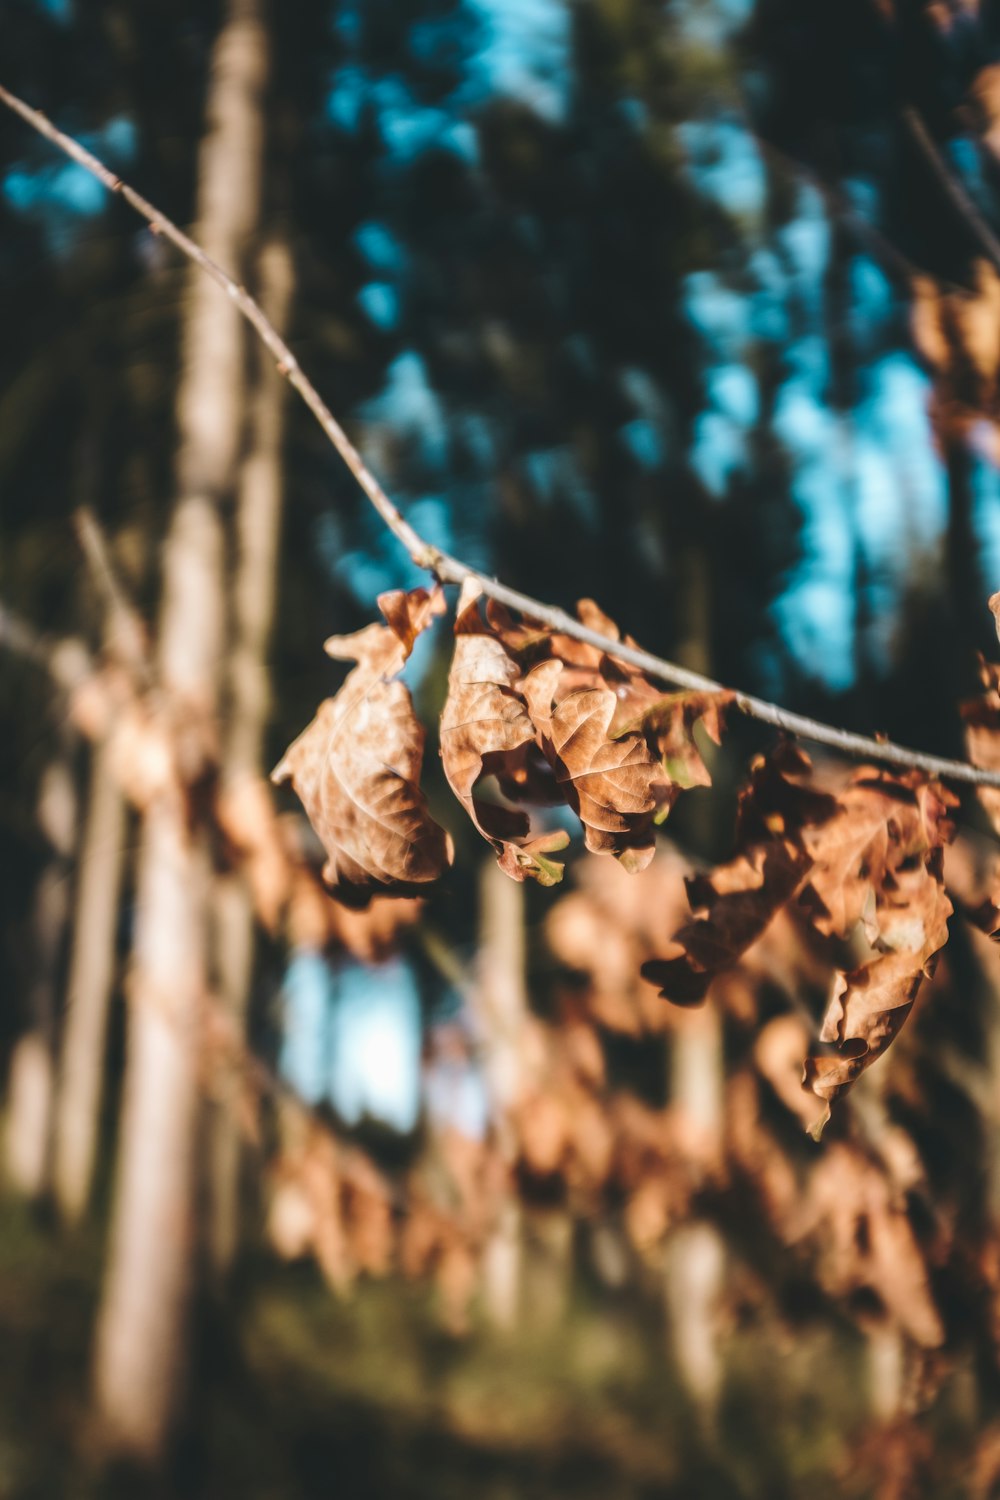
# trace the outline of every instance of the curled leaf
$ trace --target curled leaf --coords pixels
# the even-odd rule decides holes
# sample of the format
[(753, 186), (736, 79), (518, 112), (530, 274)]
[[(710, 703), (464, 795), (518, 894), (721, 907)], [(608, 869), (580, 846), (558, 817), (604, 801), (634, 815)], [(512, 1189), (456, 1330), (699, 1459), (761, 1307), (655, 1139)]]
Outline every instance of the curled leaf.
[(838, 975), (819, 1038), (837, 1048), (835, 1054), (810, 1057), (806, 1064), (804, 1085), (827, 1103), (827, 1112), (816, 1124), (817, 1135), (828, 1117), (830, 1103), (845, 1092), (895, 1038), (909, 1014), (923, 979), (932, 973), (938, 952), (948, 940), (947, 920), (953, 910), (943, 883), (943, 849), (954, 833), (948, 814), (956, 799), (943, 788), (913, 772), (902, 776), (862, 769), (840, 795), (836, 816), (806, 836), (816, 860), (809, 884), (813, 895), (821, 897), (819, 914), (812, 914), (821, 931), (837, 931), (843, 936), (860, 917), (874, 953), (868, 962)]
[[(988, 770), (1000, 770), (1000, 667), (980, 657), (979, 662), (983, 691), (980, 697), (961, 703), (960, 710), (966, 726), (966, 741), (970, 760), (978, 767)], [(988, 896), (974, 909), (965, 911), (975, 926), (995, 940), (1000, 939), (1000, 862), (996, 862), (992, 874)], [(988, 787), (978, 787), (977, 794), (996, 832), (1000, 833), (1000, 790)], [(988, 603), (1000, 631), (1000, 595), (994, 594)]]
[(898, 872), (913, 862), (923, 862), (931, 851), (949, 841), (953, 832), (948, 815), (956, 800), (939, 785), (922, 780), (918, 775), (897, 776), (871, 768), (861, 768), (837, 794), (835, 815), (804, 831), (804, 842), (814, 864), (799, 902), (819, 932), (847, 937), (858, 922), (863, 920), (869, 941), (878, 944), (881, 920), (892, 911)]
[(659, 773), (651, 786), (657, 803), (656, 822), (662, 823), (684, 790), (711, 785), (711, 776), (695, 736), (695, 728), (700, 725), (709, 739), (721, 746), (723, 714), (734, 695), (727, 692), (715, 694), (688, 692), (665, 694), (637, 690), (636, 678), (632, 678), (619, 694), (619, 706), (613, 728), (613, 733), (639, 732), (659, 760)]
[(805, 826), (827, 820), (836, 808), (832, 798), (808, 786), (809, 760), (803, 753), (786, 741), (768, 759), (760, 758), (754, 763), (750, 785), (741, 795), (738, 832), (741, 850), (733, 860), (710, 875), (697, 875), (686, 882), (692, 912), (702, 914), (675, 933), (672, 954), (645, 962), (642, 977), (659, 986), (662, 996), (680, 1005), (700, 1004), (714, 978), (737, 963), (799, 888), (812, 867), (812, 857), (803, 843)]
[(440, 589), (383, 594), (378, 601), (388, 625), (370, 625), (350, 636), (329, 638), (325, 648), (331, 656), (357, 662), (335, 697), (323, 701), (312, 723), (293, 743), (271, 776), (277, 784), (290, 779), (327, 853), (323, 876), (342, 898), (364, 903), (372, 893), (408, 894), (440, 876), (453, 857), (450, 836), (431, 819), (419, 784), (425, 734), (415, 715), (408, 689), (394, 678), (405, 662), (417, 636), (445, 606)]
[(560, 881), (563, 866), (545, 856), (566, 844), (569, 837), (562, 831), (532, 839), (526, 814), (475, 795), (479, 781), (494, 774), (507, 785), (527, 775), (526, 751), (535, 742), (535, 729), (517, 687), (521, 670), (479, 613), (479, 589), (471, 579), (462, 588), (455, 625), (455, 648), (440, 731), (442, 763), (449, 783), (482, 836), (495, 846), (500, 867), (515, 880), (532, 877), (547, 886)]
[(933, 973), (938, 953), (948, 940), (947, 920), (953, 910), (943, 885), (941, 850), (939, 846), (914, 869), (900, 870), (883, 886), (877, 897), (877, 939), (882, 952), (852, 972), (838, 974), (820, 1033), (820, 1041), (836, 1046), (834, 1054), (812, 1056), (805, 1062), (804, 1085), (827, 1103), (827, 1109), (812, 1131), (817, 1137), (829, 1116), (829, 1105), (846, 1091), (895, 1039), (909, 1014), (924, 978)]
[(789, 841), (777, 839), (756, 848), (717, 870), (712, 876), (694, 876), (687, 883), (691, 911), (704, 913), (675, 933), (673, 955), (648, 961), (642, 965), (642, 977), (660, 988), (663, 997), (681, 1006), (702, 1003), (714, 978), (735, 965), (797, 889), (809, 868), (809, 855)]
[[(603, 701), (600, 712), (606, 719), (603, 736), (610, 741), (628, 741), (631, 763), (638, 766), (637, 741), (644, 742), (655, 771), (645, 778), (654, 803), (653, 822), (662, 823), (683, 790), (712, 783), (694, 731), (700, 724), (708, 738), (720, 744), (724, 711), (735, 696), (731, 693), (666, 692), (639, 671), (591, 645), (527, 619), (516, 621), (506, 608), (490, 600), (486, 612), (491, 629), (525, 674), (520, 686), (522, 693), (540, 669), (558, 665), (562, 671), (540, 678), (557, 706), (584, 690), (612, 695)], [(590, 599), (579, 600), (576, 611), (582, 624), (610, 639), (635, 648), (636, 643), (628, 636), (622, 637), (617, 625)], [(587, 710), (597, 713), (597, 700), (593, 700)], [(608, 717), (604, 705), (610, 701), (614, 705)], [(542, 718), (549, 716), (542, 704)]]
[(560, 699), (557, 691), (563, 668), (559, 661), (546, 661), (533, 668), (523, 682), (523, 693), (540, 747), (553, 769), (557, 786), (584, 826), (586, 847), (593, 852), (614, 854), (630, 870), (643, 869), (653, 857), (655, 846), (652, 822), (656, 804), (650, 789), (657, 769), (644, 740), (636, 733), (613, 739), (610, 729), (616, 710), (616, 697), (609, 689), (579, 689)]

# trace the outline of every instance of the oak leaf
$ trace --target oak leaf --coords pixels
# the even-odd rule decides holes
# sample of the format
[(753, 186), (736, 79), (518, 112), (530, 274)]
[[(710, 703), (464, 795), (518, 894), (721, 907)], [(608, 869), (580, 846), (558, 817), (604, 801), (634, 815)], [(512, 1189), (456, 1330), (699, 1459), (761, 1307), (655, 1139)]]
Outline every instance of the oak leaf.
[(609, 732), (616, 708), (615, 695), (608, 689), (579, 689), (560, 699), (557, 692), (563, 668), (559, 661), (545, 661), (534, 668), (523, 681), (523, 693), (539, 745), (553, 769), (557, 786), (584, 826), (586, 847), (592, 852), (614, 854), (627, 870), (640, 870), (650, 862), (656, 849), (652, 822), (656, 804), (650, 788), (657, 768), (643, 738), (633, 733), (615, 739)]
[(328, 856), (323, 875), (341, 898), (362, 905), (372, 893), (409, 894), (439, 876), (452, 860), (451, 837), (431, 819), (419, 784), (425, 734), (415, 715), (408, 688), (394, 679), (409, 655), (416, 637), (445, 606), (441, 590), (384, 593), (378, 601), (387, 625), (372, 624), (347, 637), (331, 637), (324, 646), (330, 656), (357, 662), (335, 697), (323, 701), (312, 723), (293, 743), (271, 776), (276, 784), (290, 779)]
[(933, 1295), (928, 1268), (902, 1198), (889, 1177), (852, 1144), (835, 1141), (820, 1158), (810, 1178), (805, 1198), (798, 1200), (796, 1222), (785, 1227), (792, 1241), (811, 1242), (817, 1253), (817, 1274), (821, 1285), (833, 1296), (845, 1297), (863, 1288), (876, 1293), (892, 1321), (922, 1348), (936, 1348), (945, 1339), (942, 1320)]
[(901, 776), (865, 768), (838, 794), (836, 815), (804, 835), (815, 863), (800, 901), (820, 931), (847, 936), (860, 919), (873, 953), (868, 961), (838, 976), (820, 1033), (820, 1042), (836, 1045), (836, 1054), (810, 1057), (806, 1064), (804, 1084), (827, 1105), (810, 1130), (817, 1138), (829, 1116), (829, 1103), (844, 1093), (895, 1038), (909, 1014), (924, 977), (931, 975), (937, 954), (947, 941), (947, 921), (952, 909), (943, 884), (943, 849), (954, 833), (948, 814), (957, 800), (941, 786), (912, 771)]
[(849, 936), (858, 921), (863, 921), (870, 941), (877, 944), (880, 933), (880, 913), (892, 912), (897, 872), (915, 861), (922, 862), (931, 850), (949, 841), (953, 832), (948, 815), (956, 800), (937, 784), (924, 781), (917, 772), (901, 776), (862, 767), (837, 794), (835, 815), (816, 826), (804, 830), (804, 843), (813, 859), (813, 868), (799, 901), (817, 929), (825, 935)]
[(480, 616), (478, 586), (471, 580), (463, 585), (455, 622), (455, 648), (440, 729), (441, 756), (447, 779), (478, 830), (495, 848), (501, 868), (514, 879), (535, 878), (541, 885), (555, 885), (562, 877), (562, 865), (546, 857), (566, 844), (569, 837), (562, 831), (532, 839), (527, 815), (515, 808), (487, 801), (476, 793), (479, 782), (495, 774), (506, 787), (526, 772), (526, 753), (535, 741), (535, 728), (517, 686), (521, 670), (492, 629)]
[[(980, 655), (979, 662), (983, 691), (981, 695), (960, 705), (960, 710), (966, 726), (966, 742), (970, 760), (980, 769), (1000, 771), (1000, 666), (988, 662)], [(987, 898), (973, 910), (966, 909), (966, 914), (975, 926), (995, 940), (1000, 940), (1000, 861), (994, 866)], [(1000, 834), (1000, 789), (979, 786), (976, 793), (996, 832)], [(994, 594), (988, 603), (1000, 631), (1000, 595)]]
[[(556, 702), (583, 688), (607, 690), (615, 695), (615, 709), (608, 732), (613, 739), (636, 733), (645, 739), (651, 753), (659, 758), (661, 774), (650, 781), (656, 805), (655, 822), (662, 823), (683, 790), (712, 783), (693, 730), (699, 723), (711, 740), (720, 745), (724, 711), (735, 699), (733, 692), (665, 692), (638, 670), (591, 645), (527, 619), (517, 622), (506, 608), (491, 600), (487, 607), (487, 619), (509, 653), (528, 670), (544, 661), (561, 662), (564, 671), (553, 685)], [(622, 636), (618, 626), (590, 599), (580, 599), (576, 612), (583, 626), (634, 649), (637, 643), (629, 636)]]
[(715, 977), (735, 965), (802, 885), (813, 864), (804, 842), (805, 826), (828, 820), (836, 810), (832, 797), (809, 786), (810, 760), (792, 744), (784, 741), (769, 757), (755, 760), (750, 784), (741, 794), (738, 819), (739, 852), (734, 859), (710, 875), (696, 875), (686, 882), (692, 913), (704, 913), (682, 927), (674, 936), (674, 953), (648, 961), (642, 966), (642, 977), (659, 986), (664, 997), (680, 1005), (700, 1004)]
[(948, 940), (947, 920), (953, 909), (943, 886), (941, 849), (931, 851), (926, 863), (896, 876), (890, 899), (883, 893), (879, 900), (877, 942), (886, 950), (852, 972), (838, 974), (820, 1033), (821, 1042), (836, 1045), (837, 1053), (807, 1058), (803, 1083), (828, 1105), (825, 1114), (818, 1119), (812, 1131), (817, 1138), (829, 1116), (829, 1105), (849, 1089), (864, 1070), (882, 1054), (898, 1034), (910, 1012), (924, 978), (932, 976), (938, 953)]
[(256, 914), (263, 925), (272, 934), (276, 932), (292, 890), (295, 870), (281, 824), (276, 814), (272, 791), (262, 778), (252, 773), (241, 773), (224, 779), (219, 788), (216, 799), (216, 817), (218, 828), (239, 864), (250, 892)]

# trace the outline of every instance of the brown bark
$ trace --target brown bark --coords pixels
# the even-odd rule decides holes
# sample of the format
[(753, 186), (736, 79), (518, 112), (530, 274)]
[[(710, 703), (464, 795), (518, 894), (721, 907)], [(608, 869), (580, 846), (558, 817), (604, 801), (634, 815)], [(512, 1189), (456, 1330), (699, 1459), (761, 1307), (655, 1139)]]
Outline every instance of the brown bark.
[(125, 862), (127, 818), (125, 801), (110, 764), (110, 749), (107, 742), (96, 745), (92, 752), (86, 817), (80, 851), (65, 1019), (62, 1041), (55, 1118), (53, 1185), (58, 1208), (66, 1221), (75, 1224), (86, 1209), (92, 1185), (101, 1105), (109, 1008), (115, 975), (116, 937), (122, 876)]
[[(669, 1236), (665, 1249), (665, 1299), (670, 1348), (682, 1382), (702, 1420), (709, 1424), (714, 1420), (723, 1374), (717, 1323), (725, 1272), (725, 1245), (715, 1225), (696, 1217), (678, 1226)], [(671, 1034), (668, 1085), (671, 1107), (681, 1116), (685, 1139), (696, 1169), (705, 1172), (721, 1154), (725, 1115), (723, 1031), (719, 1013), (710, 998), (705, 1007), (677, 1014)], [(692, 542), (684, 551), (678, 573), (684, 592), (678, 615), (688, 632), (677, 653), (686, 666), (701, 673), (708, 673), (711, 604), (708, 560), (704, 547)], [(700, 838), (710, 843), (714, 803), (700, 809)]]
[(14, 1046), (10, 1067), (5, 1143), (7, 1178), (18, 1191), (33, 1199), (43, 1195), (48, 1186), (58, 984), (71, 898), (70, 868), (76, 832), (77, 798), (71, 758), (72, 738), (64, 734), (58, 754), (43, 772), (38, 799), (38, 823), (53, 851), (36, 888), (31, 937), (31, 974), (26, 996), (27, 1029)]
[[(524, 918), (524, 886), (508, 878), (491, 856), (483, 866), (480, 890), (480, 922), (476, 1008), (494, 1124), (504, 1156), (513, 1165), (517, 1147), (510, 1119), (525, 1083), (524, 1048), (528, 1010)], [(497, 1216), (497, 1224), (485, 1248), (483, 1267), (483, 1304), (486, 1315), (495, 1327), (509, 1331), (517, 1322), (521, 1312), (523, 1267), (523, 1211), (512, 1189)]]
[[(193, 1200), (198, 1026), (208, 984), (207, 930), (209, 873), (205, 841), (191, 801), (180, 784), (162, 789), (144, 812), (138, 873), (136, 931), (116, 1192), (107, 1272), (97, 1331), (94, 1389), (109, 1447), (150, 1462), (162, 1454), (182, 1389), (193, 1265)], [(235, 489), (243, 426), (245, 338), (235, 306), (200, 274), (192, 273), (186, 306), (182, 374), (178, 397), (178, 498), (166, 543), (156, 662), (164, 709), (188, 782), (205, 770), (208, 740), (215, 722), (223, 636), (224, 552), (220, 506)], [(240, 276), (257, 219), (261, 176), (262, 94), (266, 76), (267, 43), (258, 0), (229, 0), (212, 61), (207, 127), (199, 162), (199, 235), (208, 253)]]
[[(706, 1220), (694, 1218), (678, 1227), (667, 1240), (665, 1259), (665, 1293), (671, 1349), (683, 1384), (702, 1418), (710, 1424), (714, 1417), (721, 1388), (723, 1370), (719, 1346), (718, 1317), (725, 1276), (725, 1246), (719, 1231)], [(677, 1016), (671, 1047), (671, 1104), (683, 1116), (684, 1135), (695, 1162), (708, 1167), (720, 1154), (724, 1122), (724, 1063), (721, 1020), (710, 1000), (706, 1007)]]
[[(274, 616), (282, 493), (281, 457), (286, 386), (264, 347), (258, 346), (248, 454), (241, 471), (236, 515), (237, 551), (233, 596), (228, 680), (229, 698), (222, 771), (224, 782), (262, 774), (263, 741), (270, 708), (268, 652)], [(254, 914), (249, 892), (239, 873), (219, 877), (215, 894), (215, 953), (220, 1004), (231, 1020), (235, 1036), (244, 1034), (254, 958)], [(210, 1199), (209, 1254), (215, 1272), (224, 1273), (232, 1262), (238, 1242), (240, 1138), (235, 1109), (236, 1079), (222, 1080), (212, 1109), (210, 1151)], [(293, 283), (291, 259), (286, 244), (273, 240), (259, 256), (259, 300), (272, 325), (283, 335), (287, 322)]]

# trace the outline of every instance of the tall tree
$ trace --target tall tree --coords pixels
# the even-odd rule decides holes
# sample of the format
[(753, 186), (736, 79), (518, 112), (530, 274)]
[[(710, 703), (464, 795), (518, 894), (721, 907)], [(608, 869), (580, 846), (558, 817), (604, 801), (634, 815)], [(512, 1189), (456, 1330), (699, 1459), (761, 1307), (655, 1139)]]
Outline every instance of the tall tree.
[[(282, 488), (281, 457), (287, 384), (274, 369), (273, 360), (262, 346), (258, 349), (248, 451), (240, 475), (236, 519), (237, 541), (231, 624), (232, 639), (227, 678), (228, 697), (222, 767), (223, 793), (238, 797), (243, 789), (256, 784), (262, 774), (263, 740), (271, 707), (267, 660), (274, 613)], [(254, 953), (254, 909), (246, 883), (238, 872), (220, 876), (215, 891), (216, 954), (221, 1002), (238, 1033), (243, 1034), (252, 980)], [(239, 1135), (231, 1087), (223, 1090), (213, 1122), (210, 1252), (215, 1269), (223, 1272), (233, 1259), (238, 1231)], [(263, 248), (258, 265), (260, 303), (274, 326), (283, 334), (287, 322), (292, 289), (292, 264), (287, 244), (275, 238)]]
[[(177, 500), (166, 544), (157, 654), (162, 729), (171, 735), (179, 775), (166, 781), (144, 811), (138, 873), (136, 929), (116, 1194), (107, 1272), (97, 1334), (95, 1378), (97, 1405), (113, 1449), (153, 1461), (163, 1450), (181, 1393), (193, 1265), (193, 1201), (198, 1026), (209, 983), (208, 924), (210, 871), (206, 839), (196, 812), (196, 789), (211, 766), (223, 645), (225, 548), (222, 508), (234, 493), (242, 445), (245, 338), (236, 310), (205, 278), (197, 274), (190, 282), (185, 311), (182, 372), (178, 396)], [(258, 217), (262, 170), (263, 96), (267, 71), (267, 33), (259, 0), (229, 0), (212, 60), (205, 134), (199, 160), (198, 235), (210, 254), (242, 279)]]
[(57, 996), (61, 980), (61, 962), (70, 908), (70, 870), (76, 840), (77, 796), (72, 760), (74, 735), (65, 728), (57, 738), (56, 751), (41, 777), (37, 809), (39, 827), (51, 851), (38, 881), (32, 916), (30, 977), (26, 986), (27, 1027), (17, 1041), (11, 1058), (6, 1143), (6, 1163), (9, 1179), (19, 1191), (34, 1199), (47, 1191), (54, 1076)]

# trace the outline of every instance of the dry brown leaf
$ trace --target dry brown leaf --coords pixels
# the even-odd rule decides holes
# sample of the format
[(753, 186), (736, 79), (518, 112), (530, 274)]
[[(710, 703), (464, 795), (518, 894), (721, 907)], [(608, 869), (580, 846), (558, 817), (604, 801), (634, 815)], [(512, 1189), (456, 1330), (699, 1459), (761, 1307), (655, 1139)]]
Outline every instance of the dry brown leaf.
[(838, 1048), (833, 1056), (814, 1056), (807, 1061), (804, 1082), (828, 1107), (812, 1129), (817, 1136), (829, 1115), (829, 1107), (892, 1042), (909, 1014), (923, 979), (932, 973), (937, 954), (948, 940), (947, 920), (953, 910), (943, 883), (943, 846), (954, 834), (948, 815), (957, 800), (940, 786), (911, 772), (902, 777), (862, 769), (839, 797), (837, 815), (807, 836), (818, 861), (810, 877), (811, 894), (821, 896), (818, 926), (844, 934), (863, 914), (866, 934), (877, 953), (849, 974), (838, 974), (819, 1039)]
[(515, 1122), (519, 1138), (521, 1159), (525, 1167), (531, 1174), (541, 1177), (551, 1176), (560, 1169), (571, 1139), (572, 1123), (565, 1101), (549, 1090), (530, 1094), (521, 1101), (515, 1113)]
[(980, 391), (987, 392), (995, 389), (1000, 353), (1000, 277), (994, 267), (983, 258), (976, 261), (976, 288), (973, 294), (954, 294), (953, 305), (956, 325), (963, 351), (981, 380)]
[(802, 1087), (803, 1058), (807, 1050), (810, 1039), (805, 1023), (797, 1014), (787, 1013), (774, 1018), (759, 1033), (754, 1046), (754, 1060), (759, 1071), (785, 1106), (799, 1118), (804, 1129), (812, 1131), (823, 1108), (822, 1102)]
[[(794, 1166), (761, 1118), (758, 1080), (743, 1070), (731, 1080), (726, 1091), (726, 1134), (729, 1160), (752, 1182), (758, 1201), (771, 1224), (780, 1232), (799, 1201), (800, 1185)], [(801, 1092), (800, 1076), (803, 1041), (795, 1062), (796, 1075), (795, 1083)]]
[(260, 777), (248, 773), (228, 778), (220, 787), (216, 801), (216, 816), (219, 828), (235, 854), (248, 884), (257, 917), (269, 932), (274, 933), (291, 894), (294, 872), (287, 841), (275, 812), (273, 794), (265, 781)]
[(351, 1259), (360, 1271), (376, 1276), (385, 1276), (392, 1267), (395, 1239), (392, 1200), (388, 1182), (372, 1162), (359, 1151), (353, 1151), (345, 1158), (342, 1168), (345, 1200), (344, 1215)]
[[(1000, 666), (988, 662), (980, 655), (979, 664), (983, 690), (981, 696), (960, 704), (960, 711), (965, 722), (966, 743), (970, 759), (974, 765), (986, 770), (1000, 770)], [(1000, 939), (1000, 862), (996, 862), (988, 894), (981, 904), (964, 912), (975, 925), (993, 939)], [(1000, 834), (1000, 790), (981, 786), (976, 792), (996, 832)], [(1000, 594), (994, 594), (988, 602), (1000, 633)]]
[(686, 883), (692, 911), (705, 913), (680, 929), (674, 936), (675, 953), (643, 963), (642, 977), (659, 986), (664, 997), (680, 1005), (700, 1004), (714, 978), (736, 963), (798, 889), (811, 869), (812, 859), (802, 841), (805, 826), (827, 820), (836, 808), (832, 798), (811, 788), (806, 780), (810, 767), (809, 759), (790, 743), (782, 743), (768, 759), (758, 758), (753, 767), (750, 786), (741, 794), (739, 825), (743, 852), (711, 875), (694, 876)]
[[(867, 847), (878, 851), (871, 863), (866, 852), (860, 856), (871, 889), (865, 897), (865, 930), (877, 954), (850, 974), (838, 974), (819, 1040), (837, 1046), (835, 1055), (808, 1059), (804, 1083), (829, 1106), (813, 1134), (822, 1130), (831, 1102), (846, 1092), (894, 1040), (909, 1015), (923, 980), (933, 974), (938, 955), (948, 940), (948, 919), (952, 912), (943, 877), (943, 849), (955, 832), (948, 814), (957, 799), (933, 781), (924, 781), (915, 771), (901, 777), (862, 771), (849, 793), (865, 792), (864, 813), (858, 813), (858, 824), (868, 829), (867, 814), (882, 809), (886, 835)], [(858, 873), (852, 865), (835, 865), (854, 894), (849, 914), (858, 906)]]
[(593, 1026), (567, 1006), (559, 1028), (560, 1048), (567, 1062), (580, 1080), (591, 1087), (600, 1088), (605, 1084), (606, 1070), (604, 1054), (598, 1035)]
[(542, 750), (553, 769), (557, 786), (584, 826), (586, 847), (592, 852), (615, 855), (627, 870), (641, 871), (656, 853), (652, 819), (657, 806), (651, 788), (658, 769), (643, 739), (635, 733), (614, 739), (609, 730), (617, 708), (615, 695), (608, 689), (579, 689), (559, 699), (558, 684), (564, 668), (560, 662), (550, 661), (535, 666), (522, 683), (524, 698)]
[[(666, 693), (639, 671), (586, 647), (597, 664), (601, 684), (614, 692), (617, 705), (610, 732), (616, 738), (633, 733), (641, 734), (660, 763), (661, 774), (654, 779), (652, 788), (657, 807), (656, 822), (662, 822), (684, 789), (711, 785), (711, 777), (695, 738), (695, 727), (700, 724), (707, 735), (718, 746), (721, 742), (724, 713), (736, 696), (726, 689), (715, 693), (681, 691)], [(579, 600), (577, 610), (581, 622), (596, 631), (634, 647), (637, 643), (629, 636), (622, 637), (617, 625), (601, 612), (592, 599)]]
[(624, 1215), (624, 1225), (630, 1242), (640, 1254), (647, 1254), (655, 1247), (661, 1244), (672, 1220), (675, 1196), (670, 1179), (662, 1175), (647, 1177), (626, 1200)]
[(572, 1117), (572, 1158), (569, 1175), (574, 1184), (596, 1192), (606, 1184), (612, 1169), (615, 1145), (613, 1130), (606, 1110), (598, 1099), (581, 1090)]
[(415, 716), (409, 692), (402, 683), (392, 680), (402, 667), (416, 637), (445, 606), (440, 589), (381, 595), (379, 603), (388, 625), (371, 625), (349, 637), (333, 637), (325, 643), (329, 655), (358, 662), (335, 697), (322, 703), (314, 720), (291, 746), (271, 777), (278, 783), (290, 778), (328, 855), (323, 875), (343, 899), (364, 900), (374, 892), (408, 894), (440, 876), (453, 857), (450, 836), (431, 819), (419, 784), (425, 733)]
[(691, 693), (662, 694), (644, 708), (637, 718), (624, 719), (624, 709), (632, 704), (627, 696), (616, 720), (615, 733), (633, 729), (643, 734), (659, 755), (663, 774), (654, 787), (658, 802), (657, 821), (662, 821), (682, 791), (697, 786), (711, 786), (711, 777), (695, 738), (695, 729), (699, 724), (715, 745), (721, 745), (723, 716), (726, 707), (735, 695), (728, 693)]
[(813, 860), (808, 881), (800, 897), (800, 905), (809, 912), (813, 925), (824, 934), (846, 937), (870, 909), (873, 890), (884, 879), (888, 849), (888, 818), (890, 814), (886, 798), (866, 787), (849, 787), (839, 796), (836, 814), (825, 823), (804, 832), (804, 843)]
[(995, 156), (1000, 156), (1000, 65), (992, 64), (981, 69), (974, 79), (969, 92), (978, 105), (982, 115), (983, 130), (981, 138)]
[(913, 330), (917, 346), (936, 371), (931, 415), (942, 438), (964, 444), (972, 439), (979, 447), (996, 445), (995, 417), (1000, 361), (1000, 339), (998, 319), (1000, 312), (1000, 277), (989, 262), (981, 257), (975, 264), (975, 287), (943, 291), (938, 283), (928, 277), (914, 277)]
[(906, 898), (895, 910), (899, 925), (894, 929), (887, 916), (881, 926), (884, 942), (894, 934), (905, 946), (883, 954), (850, 973), (838, 975), (820, 1033), (821, 1042), (837, 1045), (837, 1053), (807, 1058), (804, 1082), (828, 1107), (812, 1130), (817, 1137), (829, 1116), (829, 1105), (849, 1089), (865, 1069), (892, 1043), (910, 1013), (923, 979), (932, 975), (938, 952), (948, 940), (947, 918), (953, 910), (942, 883), (939, 858), (911, 874), (917, 878), (907, 882)]
[(938, 283), (930, 276), (916, 275), (911, 278), (911, 326), (916, 347), (926, 360), (937, 370), (946, 370), (951, 356), (951, 348), (944, 327), (944, 308), (942, 295)]
[[(592, 646), (528, 620), (517, 622), (504, 607), (490, 601), (486, 609), (489, 623), (509, 653), (527, 669), (552, 661), (562, 664), (562, 673), (550, 681), (556, 704), (584, 689), (611, 691), (616, 703), (607, 731), (613, 741), (636, 734), (645, 740), (651, 754), (659, 761), (659, 773), (649, 779), (655, 803), (655, 822), (662, 822), (683, 790), (712, 783), (694, 735), (695, 726), (700, 723), (711, 740), (720, 745), (723, 713), (735, 697), (731, 692), (707, 693), (682, 692), (666, 693), (638, 670), (619, 662)], [(630, 636), (622, 636), (617, 625), (590, 599), (579, 600), (576, 610), (582, 625), (633, 648), (637, 644)]]
[(299, 1139), (285, 1150), (273, 1168), (273, 1183), (268, 1220), (268, 1232), (279, 1254), (291, 1260), (311, 1250), (329, 1285), (337, 1292), (345, 1291), (353, 1278), (354, 1270), (348, 1248), (341, 1204), (341, 1187), (338, 1146), (328, 1134), (310, 1122), (297, 1121)]
[(715, 871), (712, 876), (695, 876), (687, 883), (692, 911), (705, 913), (679, 930), (675, 937), (676, 954), (643, 963), (642, 977), (659, 987), (663, 997), (679, 1005), (697, 1004), (704, 1000), (711, 982), (722, 972), (735, 964), (799, 887), (809, 868), (809, 856), (784, 840), (775, 840)]
[(366, 909), (358, 910), (331, 902), (332, 940), (362, 963), (371, 964), (381, 963), (398, 949), (402, 932), (418, 922), (424, 906), (422, 899), (384, 897), (375, 895)]
[[(924, 782), (912, 774), (901, 776), (862, 767), (837, 794), (837, 810), (831, 818), (804, 831), (803, 841), (814, 862), (799, 902), (819, 931), (844, 937), (863, 919), (869, 940), (877, 944), (882, 936), (880, 925), (898, 905), (893, 896), (897, 871), (950, 840), (953, 832), (948, 815), (956, 800), (935, 783)], [(899, 947), (898, 939), (888, 946)], [(898, 928), (898, 912), (893, 920)]]
[(786, 1226), (789, 1237), (803, 1246), (812, 1242), (818, 1251), (817, 1268), (821, 1284), (833, 1295), (846, 1296), (863, 1287), (878, 1295), (891, 1319), (915, 1342), (925, 1348), (938, 1347), (944, 1338), (943, 1324), (932, 1294), (927, 1265), (907, 1214), (904, 1200), (898, 1199), (883, 1172), (854, 1145), (838, 1141), (827, 1148), (810, 1177), (807, 1196), (798, 1206), (797, 1221)]
[(501, 868), (516, 881), (531, 877), (546, 886), (561, 880), (563, 866), (545, 856), (568, 843), (568, 836), (562, 831), (532, 839), (527, 818), (521, 811), (476, 796), (478, 782), (492, 774), (509, 781), (524, 772), (526, 747), (534, 744), (535, 730), (517, 686), (521, 670), (480, 614), (478, 586), (470, 580), (462, 588), (455, 624), (455, 648), (440, 731), (442, 760), (447, 780), (481, 834), (493, 845)]

